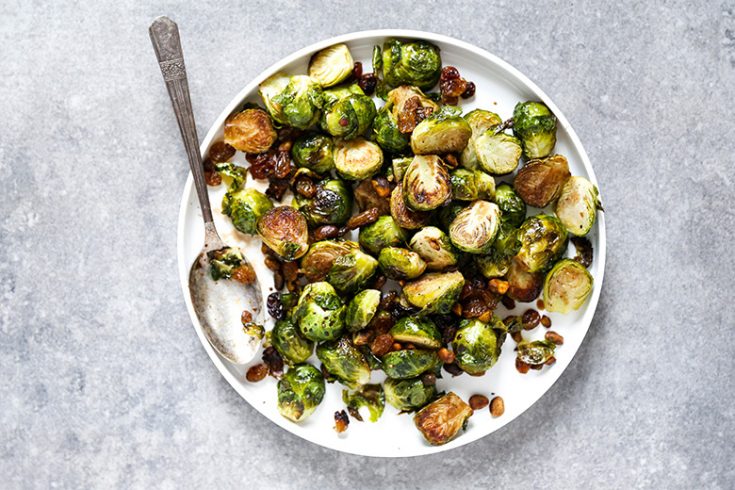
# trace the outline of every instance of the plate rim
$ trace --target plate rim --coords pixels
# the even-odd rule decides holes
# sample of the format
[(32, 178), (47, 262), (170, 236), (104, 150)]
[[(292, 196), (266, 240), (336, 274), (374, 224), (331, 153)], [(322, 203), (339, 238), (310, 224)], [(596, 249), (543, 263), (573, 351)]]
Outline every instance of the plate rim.
[[(604, 213), (598, 213), (597, 219), (598, 231), (598, 244), (594, 260), (599, 261), (599, 277), (595, 277), (596, 286), (581, 320), (585, 329), (581, 342), (562, 370), (554, 374), (550, 385), (530, 404), (515, 416), (502, 423), (490, 432), (473, 435), (467, 432), (447, 445), (439, 446), (427, 446), (410, 454), (390, 455), (352, 451), (326, 441), (316, 441), (295, 431), (292, 423), (284, 419), (270, 416), (249, 400), (240, 381), (229, 370), (206, 338), (194, 310), (188, 287), (189, 264), (185, 263), (184, 232), (189, 199), (193, 190), (193, 178), (189, 171), (181, 198), (177, 228), (177, 265), (183, 296), (192, 325), (205, 351), (219, 372), (233, 389), (256, 411), (274, 424), (298, 438), (329, 449), (344, 453), (377, 458), (407, 458), (435, 454), (468, 445), (494, 433), (520, 417), (550, 391), (573, 361), (586, 339), (597, 309), (604, 279), (606, 260), (606, 234)], [(599, 189), (599, 185), (588, 155), (579, 138), (564, 114), (543, 90), (524, 74), (507, 62), (490, 52), (473, 44), (448, 36), (427, 31), (404, 29), (374, 29), (347, 33), (316, 42), (295, 51), (269, 66), (250, 81), (236, 94), (211, 125), (200, 145), (200, 152), (202, 157), (229, 114), (240, 105), (243, 99), (257, 87), (259, 83), (287, 65), (313, 52), (338, 43), (349, 42), (372, 37), (420, 39), (442, 43), (468, 51), (494, 64), (532, 92), (551, 109), (557, 118), (557, 122), (565, 129), (573, 146), (579, 154), (590, 181)]]

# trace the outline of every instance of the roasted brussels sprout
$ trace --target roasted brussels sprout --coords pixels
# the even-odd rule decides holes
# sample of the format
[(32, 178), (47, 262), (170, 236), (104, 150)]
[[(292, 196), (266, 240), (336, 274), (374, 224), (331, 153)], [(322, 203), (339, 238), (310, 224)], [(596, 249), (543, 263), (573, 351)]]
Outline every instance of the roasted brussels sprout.
[(473, 170), (478, 168), (477, 154), (475, 150), (475, 142), (478, 137), (487, 131), (496, 127), (502, 123), (501, 118), (496, 114), (492, 112), (480, 109), (476, 109), (463, 116), (470, 126), (472, 130), (472, 135), (467, 145), (460, 155), (460, 163), (465, 169)]
[(451, 172), (452, 199), (466, 201), (473, 201), (479, 199), (494, 199), (495, 193), (495, 182), (493, 177), (479, 170), (470, 170), (459, 168)]
[(308, 75), (319, 83), (323, 87), (330, 87), (338, 84), (346, 79), (352, 74), (354, 63), (348, 47), (344, 44), (336, 44), (320, 51), (314, 54), (310, 60), (308, 68)]
[(345, 324), (348, 331), (355, 332), (367, 327), (377, 311), (381, 298), (381, 291), (374, 289), (366, 289), (355, 295), (348, 304), (345, 314)]
[(457, 364), (467, 373), (473, 375), (478, 375), (482, 374), (493, 366), (500, 355), (501, 345), (497, 337), (496, 328), (500, 328), (501, 320), (494, 316), (491, 324), (485, 323), (477, 319), (466, 319), (461, 321), (452, 343), (456, 357)]
[(373, 124), (373, 130), (376, 141), (381, 148), (391, 153), (401, 153), (409, 148), (410, 138), (399, 130), (398, 124), (396, 118), (388, 107), (385, 106), (378, 111)]
[(430, 349), (437, 349), (441, 347), (442, 339), (441, 333), (435, 324), (431, 319), (427, 318), (403, 317), (391, 328), (390, 333), (396, 342), (400, 342), (411, 343), (418, 347), (422, 347)]
[(337, 173), (343, 178), (349, 180), (361, 180), (369, 178), (376, 174), (381, 168), (383, 164), (383, 153), (380, 147), (376, 143), (360, 138), (349, 140), (341, 140), (337, 142), (334, 154), (334, 160)]
[(580, 308), (591, 294), (593, 286), (593, 277), (583, 265), (573, 259), (564, 259), (556, 263), (546, 276), (543, 288), (543, 297), (546, 310), (552, 312), (566, 313)]
[(517, 257), (529, 272), (542, 272), (548, 270), (557, 259), (561, 257), (566, 249), (568, 235), (565, 227), (558, 218), (548, 215), (536, 215), (526, 219), (520, 228), (518, 234), (518, 238), (521, 244)]
[(430, 211), (439, 207), (450, 199), (452, 195), (452, 182), (449, 174), (440, 158), (435, 155), (416, 155), (406, 169), (403, 179), (403, 189), (406, 201), (409, 207), (416, 211)]
[(435, 313), (438, 314), (445, 314), (449, 313), (452, 307), (457, 300), (465, 282), (462, 273), (457, 272), (437, 273), (428, 273), (417, 280), (408, 283), (404, 286), (403, 290), (406, 300), (412, 305), (422, 309), (423, 314)]
[(517, 346), (517, 359), (531, 366), (543, 366), (549, 359), (553, 357), (555, 350), (555, 344), (546, 340), (538, 340), (534, 341), (522, 341)]
[(506, 294), (514, 300), (522, 302), (529, 302), (533, 301), (538, 297), (542, 290), (544, 275), (538, 272), (528, 272), (523, 264), (517, 258), (513, 258), (510, 263), (507, 273), (506, 278), (509, 283), (509, 288)]
[(352, 95), (365, 95), (364, 91), (359, 86), (357, 83), (344, 84), (323, 90), (322, 95), (323, 102), (324, 107), (328, 107), (340, 100)]
[(259, 108), (249, 108), (230, 116), (225, 122), (224, 133), (224, 141), (237, 150), (247, 153), (255, 154), (267, 151), (277, 139), (277, 134), (273, 126), (270, 116), (263, 110)]
[(284, 359), (293, 364), (303, 363), (311, 356), (314, 349), (314, 343), (302, 336), (297, 327), (292, 321), (287, 319), (277, 321), (271, 333), (271, 343)]
[(422, 121), (414, 128), (410, 141), (412, 150), (416, 154), (435, 154), (458, 153), (465, 148), (472, 134), (472, 129), (465, 119), (448, 110), (444, 109), (428, 117)]
[(566, 158), (560, 155), (553, 155), (544, 159), (529, 161), (518, 173), (514, 181), (514, 189), (527, 205), (541, 208), (545, 207), (558, 197), (563, 186), (571, 175)]
[(323, 174), (328, 172), (334, 168), (334, 161), (333, 157), (334, 145), (332, 138), (326, 135), (313, 133), (311, 134), (305, 134), (296, 139), (292, 147), (291, 154), (294, 161), (299, 167), (306, 168), (318, 173)]
[(328, 273), (337, 257), (344, 255), (354, 250), (358, 250), (359, 246), (356, 242), (348, 241), (340, 241), (324, 240), (311, 245), (308, 251), (303, 257), (300, 262), (301, 270), (310, 282), (322, 281), (326, 278)]
[(497, 205), (488, 201), (478, 200), (458, 213), (449, 226), (449, 235), (452, 242), (456, 247), (465, 252), (477, 254), (484, 254), (489, 251), (498, 232), (500, 221), (500, 211)]
[(234, 227), (240, 232), (253, 235), (257, 233), (256, 224), (259, 218), (268, 211), (273, 208), (273, 204), (267, 196), (261, 192), (251, 188), (241, 189), (231, 189), (224, 195), (222, 203), (222, 212), (231, 219)]
[(309, 340), (318, 341), (333, 340), (339, 337), (344, 328), (344, 318), (345, 308), (340, 298), (330, 284), (326, 282), (315, 282), (305, 286), (301, 293), (297, 304), (292, 315), (293, 321), (297, 323), (302, 334)]
[(256, 227), (259, 235), (265, 244), (284, 260), (291, 261), (302, 257), (308, 250), (308, 225), (305, 216), (291, 206), (281, 206), (269, 210), (258, 219)]
[(210, 263), (210, 273), (212, 278), (216, 281), (222, 279), (230, 279), (234, 271), (243, 265), (243, 256), (239, 249), (230, 247), (226, 247), (221, 249), (208, 252), (208, 256)]
[(473, 413), (472, 408), (453, 392), (450, 392), (421, 409), (414, 417), (415, 425), (430, 445), (442, 445), (452, 440), (462, 430)]
[(513, 136), (503, 133), (495, 133), (494, 130), (489, 130), (474, 139), (474, 150), (476, 154), (478, 164), (481, 169), (489, 173), (499, 175), (507, 174), (514, 171), (518, 166), (522, 152), (519, 140)]
[(383, 413), (385, 404), (385, 396), (383, 388), (380, 384), (368, 384), (363, 386), (358, 391), (349, 392), (343, 389), (342, 396), (343, 401), (350, 410), (350, 414), (362, 421), (362, 414), (358, 418), (355, 413), (359, 414), (359, 410), (364, 407), (368, 409), (370, 422), (376, 422)]
[(564, 225), (569, 233), (576, 236), (583, 236), (589, 233), (595, 221), (597, 209), (601, 208), (598, 189), (588, 180), (582, 177), (572, 176), (567, 181), (562, 188), (558, 199), (555, 205), (555, 213), (560, 220)]
[(417, 253), (400, 247), (386, 247), (381, 250), (379, 254), (378, 261), (380, 268), (387, 277), (396, 280), (414, 279), (420, 276), (426, 269), (427, 265)]
[(383, 44), (382, 59), (382, 68), (385, 82), (390, 86), (395, 87), (405, 84), (414, 85), (423, 90), (431, 89), (439, 79), (441, 68), (441, 58), (439, 48), (431, 43), (419, 40), (402, 42), (396, 39), (389, 39)]
[(423, 228), (415, 234), (410, 241), (410, 247), (415, 252), (426, 262), (427, 269), (433, 271), (440, 271), (457, 264), (459, 257), (458, 252), (452, 244), (450, 239), (441, 229), (431, 226)]
[(541, 102), (519, 102), (515, 107), (513, 117), (513, 133), (522, 140), (524, 155), (530, 159), (542, 158), (547, 156), (553, 151), (556, 141), (556, 118), (546, 105)]
[(438, 223), (443, 230), (448, 230), (452, 222), (461, 211), (467, 206), (467, 202), (457, 201), (453, 201), (448, 204), (440, 209), (437, 217), (438, 219)]
[(395, 222), (391, 216), (380, 216), (377, 221), (360, 229), (358, 237), (359, 244), (369, 252), (378, 255), (383, 248), (391, 246), (398, 246), (404, 244), (407, 238), (406, 232)]
[(379, 262), (371, 256), (359, 250), (353, 250), (348, 253), (340, 256), (335, 259), (327, 277), (327, 281), (339, 291), (344, 294), (354, 292), (358, 290), (372, 277), (376, 270)]
[(371, 370), (363, 355), (347, 338), (343, 337), (336, 341), (321, 344), (317, 347), (316, 352), (318, 358), (323, 364), (326, 370), (340, 381), (344, 385), (350, 388), (355, 389), (369, 382)]
[(414, 211), (407, 206), (404, 196), (403, 186), (399, 183), (392, 191), (390, 205), (391, 215), (394, 220), (401, 228), (410, 229), (419, 229), (429, 223), (430, 218), (430, 214), (426, 212)]
[(498, 186), (495, 191), (495, 202), (501, 210), (501, 221), (515, 227), (519, 227), (525, 219), (526, 215), (526, 205), (522, 199), (516, 193), (510, 185), (504, 183)]
[(435, 351), (419, 349), (404, 349), (390, 352), (382, 356), (382, 362), (383, 370), (389, 378), (396, 379), (406, 379), (415, 377), (427, 371), (435, 369), (441, 362)]
[(308, 76), (303, 75), (287, 76), (279, 72), (260, 84), (259, 91), (262, 99), (272, 118), (279, 123), (301, 129), (306, 129), (315, 124), (318, 120), (322, 103), (321, 88), (317, 82)]
[(279, 381), (277, 386), (278, 396), (278, 409), (280, 414), (294, 422), (299, 422), (311, 415), (323, 399), (325, 392), (325, 383), (321, 372), (309, 364), (299, 364), (290, 368)]
[(215, 164), (215, 171), (221, 176), (225, 182), (229, 183), (229, 190), (233, 190), (243, 188), (247, 180), (247, 169), (245, 168), (230, 162), (224, 162)]
[(419, 376), (411, 379), (399, 380), (388, 378), (384, 384), (385, 397), (387, 402), (395, 408), (403, 412), (408, 412), (420, 409), (436, 396), (436, 388), (435, 384), (425, 385)]
[(294, 205), (306, 218), (308, 223), (313, 227), (329, 224), (334, 225), (340, 225), (345, 223), (351, 215), (352, 211), (352, 196), (351, 189), (347, 187), (343, 181), (338, 179), (334, 179), (321, 182), (316, 187), (316, 194), (311, 198), (305, 197), (297, 193), (294, 199)]
[(391, 166), (392, 174), (395, 182), (402, 182), (405, 174), (406, 170), (413, 160), (414, 157), (400, 157), (392, 159)]
[(377, 112), (373, 100), (365, 95), (353, 94), (340, 99), (326, 108), (323, 112), (321, 120), (321, 128), (333, 136), (345, 139), (351, 139), (365, 135), (370, 131)]
[(513, 256), (520, 250), (520, 243), (518, 240), (518, 230), (508, 223), (501, 223), (500, 227), (492, 248), (488, 254), (475, 257), (475, 262), (481, 274), (487, 278), (501, 277), (507, 274), (509, 270)]

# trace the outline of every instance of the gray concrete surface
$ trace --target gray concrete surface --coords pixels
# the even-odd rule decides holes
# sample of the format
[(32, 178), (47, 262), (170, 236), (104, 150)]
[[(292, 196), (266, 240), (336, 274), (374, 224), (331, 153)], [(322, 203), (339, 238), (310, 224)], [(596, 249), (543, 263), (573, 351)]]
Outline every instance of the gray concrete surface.
[[(321, 8), (293, 1), (168, 1), (146, 6), (115, 2), (4, 2), (0, 6), (0, 387), (0, 486), (6, 488), (555, 488), (735, 488), (735, 373), (732, 307), (734, 200), (735, 2), (535, 2), (527, 1), (424, 3), (395, 0), (382, 8), (377, 2), (321, 2)], [(404, 27), (442, 32), (492, 50), (534, 79), (565, 112), (587, 148), (604, 192), (609, 237), (606, 282), (592, 329), (574, 362), (555, 387), (521, 418), (489, 438), (443, 455), (396, 461), (373, 460), (331, 452), (302, 441), (277, 428), (246, 405), (217, 372), (193, 335), (178, 285), (175, 256), (178, 203), (187, 172), (177, 130), (148, 39), (147, 24), (160, 13), (172, 16), (182, 27), (193, 100), (202, 134), (237, 90), (268, 65), (301, 46), (329, 36), (367, 28)]]

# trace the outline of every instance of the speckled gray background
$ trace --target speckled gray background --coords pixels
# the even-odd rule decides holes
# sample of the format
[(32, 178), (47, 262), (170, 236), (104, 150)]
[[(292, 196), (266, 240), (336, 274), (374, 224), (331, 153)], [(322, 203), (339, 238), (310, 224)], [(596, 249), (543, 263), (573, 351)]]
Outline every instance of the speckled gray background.
[[(122, 1), (50, 3), (5, 0), (0, 6), (0, 473), (3, 488), (186, 488), (521, 488), (733, 488), (735, 484), (735, 333), (732, 311), (735, 146), (735, 2), (609, 2), (611, 7), (567, 1), (435, 2), (323, 2), (319, 9), (294, 1), (222, 2), (161, 2), (156, 6), (124, 6)], [(267, 66), (300, 47), (329, 36), (367, 28), (400, 27), (431, 30), (454, 36), (495, 52), (535, 80), (564, 111), (585, 144), (602, 186), (608, 225), (608, 265), (600, 305), (589, 334), (574, 362), (554, 388), (518, 420), (486, 439), (443, 455), (394, 461), (373, 460), (331, 452), (295, 438), (257, 414), (226, 383), (205, 354), (191, 328), (178, 283), (175, 259), (178, 205), (187, 170), (180, 139), (147, 34), (148, 23), (159, 14), (170, 14), (182, 28), (193, 101), (201, 135), (239, 88)]]

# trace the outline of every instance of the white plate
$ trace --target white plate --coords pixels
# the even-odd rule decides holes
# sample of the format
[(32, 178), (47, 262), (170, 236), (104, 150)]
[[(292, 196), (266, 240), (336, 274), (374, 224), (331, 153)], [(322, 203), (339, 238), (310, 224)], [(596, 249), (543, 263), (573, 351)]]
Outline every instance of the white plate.
[[(597, 305), (602, 284), (605, 256), (605, 230), (603, 213), (598, 213), (598, 219), (589, 237), (594, 248), (594, 261), (590, 269), (595, 281), (593, 293), (587, 303), (578, 311), (565, 315), (551, 313), (552, 329), (564, 336), (565, 344), (556, 350), (557, 361), (554, 366), (522, 375), (515, 370), (514, 342), (508, 338), (498, 362), (484, 377), (464, 375), (454, 378), (448, 375), (438, 381), (438, 390), (454, 391), (466, 401), (472, 394), (501, 395), (505, 402), (505, 414), (498, 418), (491, 417), (487, 409), (480, 410), (471, 417), (466, 431), (446, 445), (436, 447), (426, 444), (414, 425), (411, 415), (401, 414), (388, 405), (378, 423), (352, 421), (346, 433), (339, 435), (332, 429), (334, 412), (344, 408), (341, 398), (341, 384), (328, 384), (325, 399), (313, 415), (303, 423), (297, 425), (280, 416), (276, 408), (276, 383), (272, 378), (256, 383), (249, 383), (243, 378), (248, 366), (236, 367), (221, 358), (208, 343), (194, 313), (187, 286), (189, 269), (203, 242), (203, 228), (200, 211), (190, 176), (184, 189), (178, 227), (178, 252), (179, 274), (187, 307), (196, 332), (205, 350), (224, 377), (249, 404), (279, 426), (300, 437), (328, 448), (361, 455), (385, 457), (402, 457), (436, 453), (461, 446), (494, 432), (520, 415), (545, 393), (565, 370), (584, 339)], [(568, 157), (572, 174), (584, 176), (597, 184), (590, 162), (578, 138), (561, 111), (535, 84), (511, 66), (490, 53), (464, 42), (432, 33), (406, 30), (375, 30), (348, 34), (323, 41), (300, 50), (273, 65), (244, 88), (222, 112), (202, 143), (201, 150), (205, 155), (212, 142), (222, 137), (225, 118), (245, 101), (260, 102), (257, 92), (257, 84), (279, 70), (296, 75), (306, 73), (309, 58), (314, 52), (336, 43), (347, 43), (355, 60), (362, 60), (365, 73), (371, 71), (372, 47), (390, 37), (427, 39), (440, 47), (443, 64), (456, 66), (464, 78), (476, 82), (477, 90), (474, 99), (460, 102), (463, 109), (484, 108), (496, 112), (504, 119), (511, 116), (514, 105), (520, 100), (543, 100), (558, 118), (557, 144), (555, 151)], [(221, 187), (209, 189), (216, 225), (225, 243), (242, 247), (255, 268), (262, 283), (264, 299), (272, 290), (272, 274), (264, 267), (259, 241), (238, 233), (220, 211), (220, 202), (225, 189)], [(540, 325), (526, 337), (542, 338), (546, 330)], [(519, 303), (515, 311), (522, 312), (537, 305)], [(264, 190), (267, 185), (250, 179), (248, 185)], [(245, 161), (239, 152), (234, 161)], [(253, 363), (261, 362), (259, 354)], [(501, 305), (499, 313), (505, 313)]]

